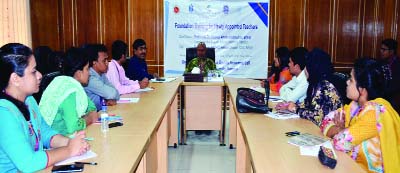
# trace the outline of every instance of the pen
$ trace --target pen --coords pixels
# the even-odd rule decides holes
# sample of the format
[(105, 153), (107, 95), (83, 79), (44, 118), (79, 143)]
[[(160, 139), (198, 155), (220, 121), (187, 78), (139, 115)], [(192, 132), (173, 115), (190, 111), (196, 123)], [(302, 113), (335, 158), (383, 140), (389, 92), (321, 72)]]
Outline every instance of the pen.
[(75, 164), (84, 164), (93, 165), (97, 165), (97, 163), (95, 162), (75, 162)]
[(92, 137), (85, 137), (84, 139), (87, 141), (93, 141), (95, 139)]

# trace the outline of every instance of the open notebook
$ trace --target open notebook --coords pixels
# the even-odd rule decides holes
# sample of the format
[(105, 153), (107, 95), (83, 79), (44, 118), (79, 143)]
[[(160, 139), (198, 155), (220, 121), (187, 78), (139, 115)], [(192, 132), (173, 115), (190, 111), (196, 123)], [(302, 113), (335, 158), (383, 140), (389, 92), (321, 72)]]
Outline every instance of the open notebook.
[(82, 161), (83, 160), (92, 158), (97, 157), (97, 154), (90, 150), (88, 151), (84, 154), (80, 156), (77, 156), (71, 157), (63, 161), (56, 163), (55, 166), (62, 165), (70, 164), (78, 161)]

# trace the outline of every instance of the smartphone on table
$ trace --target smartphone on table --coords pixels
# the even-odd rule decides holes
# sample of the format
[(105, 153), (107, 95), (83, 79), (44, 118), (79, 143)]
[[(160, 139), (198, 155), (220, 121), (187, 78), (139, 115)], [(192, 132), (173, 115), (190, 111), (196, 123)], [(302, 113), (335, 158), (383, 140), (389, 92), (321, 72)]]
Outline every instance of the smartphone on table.
[(84, 165), (82, 164), (72, 164), (70, 165), (65, 165), (53, 166), (52, 171), (54, 173), (58, 173), (75, 172), (82, 172), (84, 168)]

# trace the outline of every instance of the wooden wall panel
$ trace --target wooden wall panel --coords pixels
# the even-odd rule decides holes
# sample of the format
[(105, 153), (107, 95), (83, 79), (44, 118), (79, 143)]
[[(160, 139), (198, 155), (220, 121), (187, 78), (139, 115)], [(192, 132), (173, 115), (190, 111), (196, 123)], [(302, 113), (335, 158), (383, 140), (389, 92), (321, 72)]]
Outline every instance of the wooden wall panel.
[(361, 17), (361, 0), (337, 0), (334, 5), (336, 11), (334, 16), (335, 20), (334, 29), (335, 34), (334, 35), (334, 46), (332, 56), (335, 57), (334, 62), (338, 64), (349, 64), (353, 63), (353, 60), (359, 56), (359, 51), (361, 50), (359, 46), (360, 37)]
[[(399, 0), (274, 0), (270, 0), (270, 8), (269, 59), (271, 63), (276, 48), (282, 46), (293, 47), (304, 46), (308, 48), (319, 47), (329, 52), (336, 67), (344, 71), (349, 71), (354, 59), (360, 56), (366, 56), (379, 57), (380, 42), (385, 38), (394, 38), (400, 40), (400, 36), (398, 26), (400, 22), (399, 16), (400, 12)], [(157, 72), (163, 74), (163, 0), (146, 1), (136, 0), (93, 0), (89, 1), (75, 0), (35, 0), (31, 2), (32, 36), (33, 46), (48, 45), (54, 49), (65, 50), (71, 46), (80, 46), (85, 43), (104, 43), (109, 49), (113, 40), (120, 39), (129, 44), (129, 55), (133, 54), (131, 45), (135, 39), (142, 38), (146, 40), (148, 49), (147, 58), (150, 73)]]
[(103, 22), (102, 23), (101, 28), (103, 40), (103, 43), (106, 45), (110, 52), (109, 57), (111, 57), (111, 46), (114, 41), (118, 39), (123, 41), (128, 44), (129, 33), (128, 24), (128, 0), (103, 0), (101, 5), (102, 9), (101, 17)]
[[(59, 6), (60, 8), (58, 17), (60, 22), (60, 31), (59, 35), (60, 49), (65, 51), (72, 46), (76, 46), (75, 42), (76, 34), (75, 22), (76, 18), (75, 13), (76, 15), (75, 6), (75, 0), (59, 0)], [(45, 10), (47, 9), (43, 9), (41, 10)]]
[(305, 0), (277, 0), (274, 4), (275, 9), (273, 15), (275, 19), (275, 25), (276, 29), (273, 34), (275, 38), (276, 46), (277, 46), (274, 50), (278, 47), (283, 46), (288, 46), (290, 49), (296, 47), (304, 45), (304, 32), (305, 28), (304, 21), (305, 9), (304, 11)]
[(31, 15), (32, 40), (32, 47), (34, 48), (43, 45), (48, 45), (53, 49), (58, 50), (60, 49), (59, 26), (58, 28), (59, 23), (58, 19), (59, 7), (59, 1), (38, 0), (30, 1)]
[(92, 0), (88, 1), (76, 0), (75, 8), (76, 10), (76, 17), (75, 19), (76, 29), (75, 33), (76, 37), (76, 41), (75, 46), (82, 46), (83, 44), (94, 43), (102, 43), (101, 36), (102, 36), (100, 24), (100, 0)]
[(383, 35), (383, 20), (379, 17), (379, 13), (381, 13), (383, 9), (380, 8), (383, 6), (380, 6), (378, 1), (374, 0), (375, 1), (367, 1), (369, 2), (364, 1), (362, 5), (362, 14), (361, 37), (360, 45), (361, 51), (361, 56), (373, 57), (377, 56), (379, 52), (378, 41), (378, 37), (382, 37)]
[(328, 52), (332, 52), (332, 31), (333, 25), (331, 24), (333, 19), (332, 15), (334, 2), (333, 0), (323, 0), (325, 1), (317, 0), (308, 0), (306, 3), (306, 17), (305, 21), (306, 25), (305, 40), (305, 46), (310, 50), (314, 48), (314, 47), (318, 47)]

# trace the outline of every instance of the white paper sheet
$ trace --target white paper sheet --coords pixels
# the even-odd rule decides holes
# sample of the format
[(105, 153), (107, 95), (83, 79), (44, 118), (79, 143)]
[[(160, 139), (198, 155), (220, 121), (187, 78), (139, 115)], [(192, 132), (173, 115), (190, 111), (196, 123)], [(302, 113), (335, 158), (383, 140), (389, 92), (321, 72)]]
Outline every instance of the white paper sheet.
[(72, 157), (60, 162), (56, 163), (55, 166), (62, 165), (70, 164), (78, 161), (82, 161), (83, 160), (92, 158), (97, 157), (97, 154), (90, 150), (88, 151), (84, 154), (80, 156), (76, 156)]
[(301, 117), (297, 114), (287, 111), (282, 112), (278, 112), (274, 111), (275, 112), (270, 112), (266, 114), (264, 114), (265, 116), (275, 119), (283, 120), (288, 119), (299, 118)]
[(141, 98), (119, 98), (121, 99), (116, 102), (118, 103), (138, 103), (140, 99)]
[(136, 90), (135, 93), (144, 92), (146, 92), (154, 90), (154, 89), (150, 87), (146, 87), (148, 88), (140, 89)]
[(317, 157), (319, 152), (320, 148), (321, 145), (332, 150), (336, 158), (336, 155), (334, 151), (333, 147), (330, 141), (326, 141), (326, 142), (320, 145), (310, 146), (302, 146), (298, 147), (300, 148), (300, 154), (306, 156), (312, 156)]
[(167, 77), (162, 79), (166, 79), (163, 81), (161, 81), (154, 79), (149, 80), (154, 83), (165, 83), (173, 81), (177, 79), (176, 77)]

